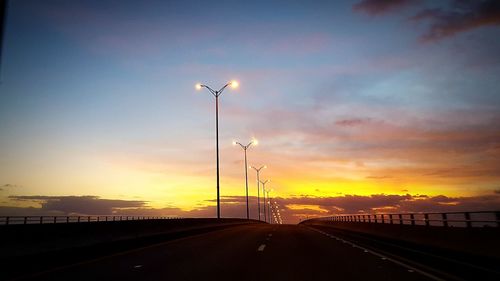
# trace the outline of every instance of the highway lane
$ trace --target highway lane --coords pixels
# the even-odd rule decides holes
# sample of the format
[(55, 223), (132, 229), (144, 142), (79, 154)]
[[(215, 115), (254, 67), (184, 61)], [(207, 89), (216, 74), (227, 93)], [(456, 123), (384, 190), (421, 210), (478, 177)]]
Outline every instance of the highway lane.
[(217, 231), (175, 240), (89, 261), (72, 266), (46, 272), (32, 277), (37, 280), (200, 280), (406, 280), (433, 280), (421, 274), (384, 258), (342, 242), (304, 226), (292, 225), (276, 225), (256, 224), (237, 226)]

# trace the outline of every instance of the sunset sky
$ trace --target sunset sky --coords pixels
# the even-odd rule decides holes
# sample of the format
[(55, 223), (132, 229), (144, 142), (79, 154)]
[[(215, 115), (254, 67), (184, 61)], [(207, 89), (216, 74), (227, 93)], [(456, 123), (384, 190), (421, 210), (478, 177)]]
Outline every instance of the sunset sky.
[[(194, 85), (199, 82), (218, 88), (234, 78), (240, 82), (239, 89), (227, 89), (220, 98), (220, 139), (222, 216), (243, 217), (245, 191), (243, 153), (232, 141), (246, 142), (255, 137), (260, 144), (248, 150), (249, 165), (267, 165), (260, 179), (271, 179), (272, 196), (276, 197), (288, 223), (305, 216), (324, 216), (337, 213), (500, 209), (500, 2), (492, 0), (474, 1), (363, 0), (351, 1), (212, 1), (10, 0), (5, 30), (0, 83), (0, 214), (154, 214), (188, 216), (215, 216), (215, 135), (214, 98), (206, 91), (196, 91)], [(250, 195), (256, 196), (255, 171), (249, 171)], [(251, 215), (256, 218), (255, 200), (252, 196)]]

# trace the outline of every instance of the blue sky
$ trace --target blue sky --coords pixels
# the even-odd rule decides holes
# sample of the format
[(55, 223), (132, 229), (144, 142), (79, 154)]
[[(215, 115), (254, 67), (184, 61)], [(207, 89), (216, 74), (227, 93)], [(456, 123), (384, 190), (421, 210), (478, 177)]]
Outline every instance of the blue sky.
[(229, 144), (234, 139), (244, 141), (256, 136), (262, 144), (250, 156), (252, 161), (270, 164), (269, 176), (274, 178), (276, 194), (285, 198), (298, 195), (331, 196), (338, 194), (416, 193), (432, 195), (475, 196), (490, 194), (499, 187), (498, 162), (500, 47), (497, 6), (492, 0), (466, 4), (456, 1), (427, 1), (393, 0), (382, 6), (374, 1), (167, 1), (20, 1), (10, 1), (4, 48), (0, 93), (0, 183), (23, 186), (16, 190), (3, 190), (4, 205), (19, 204), (8, 198), (14, 195), (88, 195), (127, 200), (140, 199), (154, 207), (173, 206), (189, 209), (204, 203), (213, 193), (214, 167), (213, 134), (213, 99), (207, 92), (195, 92), (194, 83), (201, 82), (217, 87), (232, 79), (240, 81), (240, 89), (226, 91), (221, 99), (221, 154), (225, 195), (241, 195), (241, 153)]

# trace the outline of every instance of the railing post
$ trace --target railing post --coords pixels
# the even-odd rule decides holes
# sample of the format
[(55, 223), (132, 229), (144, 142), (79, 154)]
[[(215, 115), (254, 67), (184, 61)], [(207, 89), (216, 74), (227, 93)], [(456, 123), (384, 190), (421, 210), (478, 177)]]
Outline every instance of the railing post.
[(500, 227), (500, 212), (495, 212), (495, 215), (497, 223), (497, 227)]
[(445, 213), (443, 213), (441, 214), (442, 218), (442, 222), (444, 227), (448, 227), (448, 225), (447, 214)]
[(69, 223), (69, 216), (67, 216), (66, 219), (66, 223)]
[(414, 214), (410, 214), (411, 225), (414, 226), (415, 225), (415, 221)]
[(466, 224), (467, 228), (471, 228), (472, 226), (470, 214), (469, 212), (465, 212), (464, 215), (465, 213)]
[(384, 217), (386, 216), (383, 214), (381, 216), (381, 222), (382, 224), (385, 223)]
[(57, 223), (57, 216), (54, 216), (53, 222), (55, 223), (53, 224)]
[(40, 224), (43, 224), (43, 216), (40, 216)]
[(427, 227), (430, 226), (429, 217), (430, 216), (426, 213), (425, 212), (424, 217), (425, 224)]
[(8, 225), (9, 224), (9, 220), (10, 218), (8, 215), (5, 220), (5, 224)]
[(394, 215), (390, 214), (389, 215), (390, 224), (393, 224), (393, 216)]
[(371, 214), (369, 214), (368, 217), (368, 222), (371, 223)]
[(27, 222), (27, 217), (25, 215), (24, 219), (24, 223), (26, 226)]
[(77, 218), (77, 222), (80, 223), (81, 219), (81, 217), (79, 215)]
[(378, 223), (377, 216), (378, 215), (374, 214), (374, 222), (377, 223)]
[(401, 225), (404, 224), (402, 214), (399, 214), (398, 217), (399, 217), (399, 221)]
[(88, 216), (88, 222), (91, 222), (91, 218), (92, 217)]

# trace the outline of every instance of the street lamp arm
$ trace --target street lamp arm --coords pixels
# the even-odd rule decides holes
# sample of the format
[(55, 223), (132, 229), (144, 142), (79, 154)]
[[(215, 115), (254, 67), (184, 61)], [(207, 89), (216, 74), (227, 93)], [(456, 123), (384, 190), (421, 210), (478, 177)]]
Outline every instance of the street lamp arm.
[(231, 82), (229, 82), (225, 84), (222, 88), (217, 91), (216, 90), (217, 96), (221, 95), (225, 88), (227, 88), (230, 84), (231, 86)]
[(202, 84), (201, 83), (200, 87), (203, 87), (210, 91), (211, 94), (215, 97), (217, 97), (218, 96), (216, 91), (209, 87), (209, 86)]
[(243, 145), (239, 142), (234, 142), (239, 145), (240, 145), (242, 149), (246, 150), (247, 147)]

